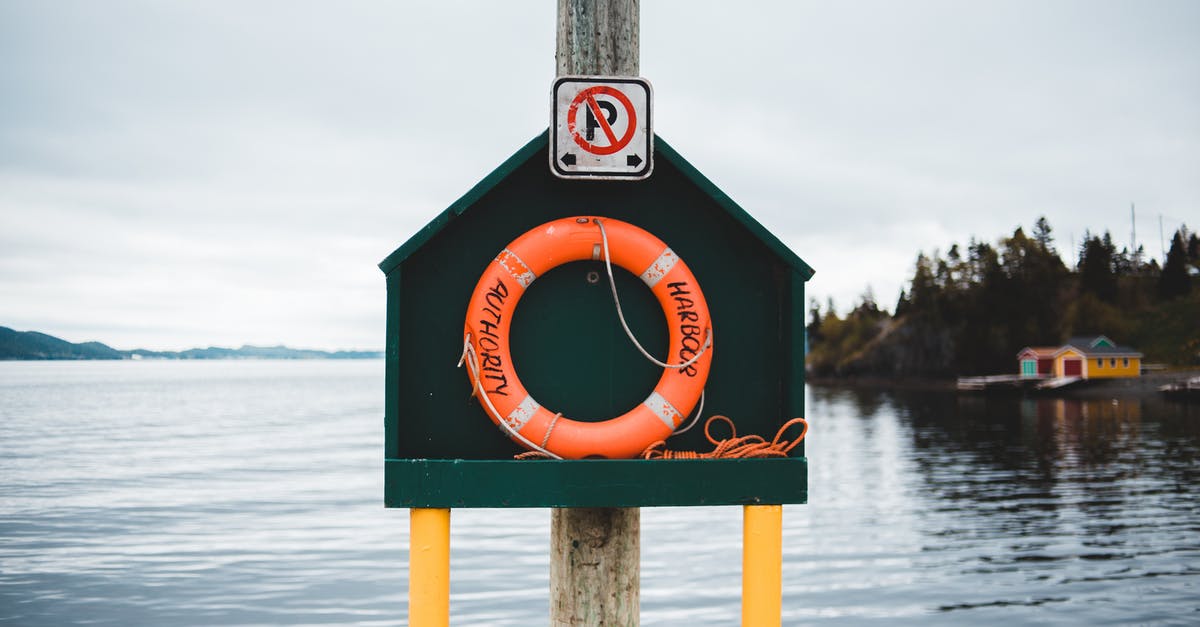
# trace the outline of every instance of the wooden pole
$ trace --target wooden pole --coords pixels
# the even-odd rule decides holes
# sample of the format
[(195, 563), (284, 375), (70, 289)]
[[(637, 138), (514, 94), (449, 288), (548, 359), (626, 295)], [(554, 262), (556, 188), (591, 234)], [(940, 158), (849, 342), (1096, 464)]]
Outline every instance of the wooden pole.
[(604, 75), (637, 76), (639, 72), (639, 0), (558, 0), (557, 20), (556, 75)]
[[(640, 612), (640, 510), (636, 508), (561, 508), (552, 510), (550, 582), (550, 617), (552, 625), (598, 625), (615, 626), (638, 625)], [(608, 75), (637, 76), (639, 72), (639, 0), (558, 0), (557, 17), (556, 75)]]
[(414, 508), (410, 510), (409, 601), (409, 625), (413, 627), (445, 627), (449, 626), (450, 509)]
[(742, 625), (749, 627), (765, 627), (781, 625), (782, 514), (782, 505), (767, 505), (751, 506), (744, 506), (743, 525), (743, 556)]
[(550, 616), (552, 625), (638, 625), (640, 612), (640, 510), (636, 508), (556, 508), (552, 512), (550, 571)]

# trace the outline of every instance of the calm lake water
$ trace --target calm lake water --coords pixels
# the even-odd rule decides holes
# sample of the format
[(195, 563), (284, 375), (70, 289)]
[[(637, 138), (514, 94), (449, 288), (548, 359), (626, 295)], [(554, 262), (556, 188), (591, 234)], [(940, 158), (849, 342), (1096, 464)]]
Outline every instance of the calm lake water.
[[(0, 362), (0, 623), (22, 625), (254, 625), (403, 624), (406, 613), (407, 511), (382, 508), (382, 361), (228, 362)], [(811, 387), (809, 397), (810, 504), (784, 507), (784, 624), (1200, 624), (1200, 408), (1151, 400), (995, 400), (927, 392), (879, 392)], [(740, 507), (643, 509), (642, 622), (646, 625), (733, 625), (740, 619)], [(538, 625), (547, 623), (549, 510), (455, 510), (452, 515), (452, 622), (457, 625)]]

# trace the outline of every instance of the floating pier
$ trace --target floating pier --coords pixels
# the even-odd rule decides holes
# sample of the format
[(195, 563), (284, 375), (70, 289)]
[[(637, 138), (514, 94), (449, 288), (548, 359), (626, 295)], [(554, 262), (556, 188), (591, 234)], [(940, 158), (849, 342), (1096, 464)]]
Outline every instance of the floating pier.
[(957, 381), (957, 389), (961, 391), (1023, 391), (1060, 389), (1083, 381), (1082, 377), (1043, 377), (1011, 374), (970, 377), (960, 377)]

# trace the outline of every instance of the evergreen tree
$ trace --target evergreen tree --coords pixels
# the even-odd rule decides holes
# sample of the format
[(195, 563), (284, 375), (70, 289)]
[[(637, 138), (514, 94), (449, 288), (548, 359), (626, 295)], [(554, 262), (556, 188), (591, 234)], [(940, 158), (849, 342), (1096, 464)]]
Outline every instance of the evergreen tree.
[(1011, 237), (1004, 240), (1001, 257), (1004, 280), (997, 285), (987, 297), (989, 310), (999, 319), (990, 328), (997, 339), (991, 358), (999, 360), (1004, 349), (1023, 345), (1053, 343), (1059, 339), (1060, 330), (1059, 296), (1068, 273), (1060, 258), (1053, 250), (1049, 224), (1043, 217), (1039, 222), (1035, 238), (1029, 239), (1019, 227)]
[(810, 299), (809, 322), (807, 326), (808, 336), (808, 340), (810, 344), (818, 343), (821, 339), (821, 315), (820, 306), (816, 299)]
[(1144, 274), (1147, 266), (1144, 260), (1146, 257), (1144, 245), (1139, 244), (1131, 259), (1134, 261), (1133, 274)]
[(1133, 257), (1127, 248), (1121, 248), (1123, 249), (1114, 256), (1114, 273), (1119, 276), (1126, 275), (1132, 275), (1134, 272)]
[(1114, 268), (1115, 246), (1112, 242), (1111, 235), (1106, 232), (1103, 239), (1095, 236), (1088, 237), (1086, 232), (1080, 255), (1079, 268), (1080, 286), (1083, 291), (1092, 293), (1101, 301), (1115, 304), (1117, 297), (1117, 283)]
[(894, 316), (898, 318), (909, 312), (910, 305), (907, 293), (903, 288), (895, 306), (895, 311)]
[(1053, 254), (1057, 256), (1057, 252), (1053, 248), (1052, 230), (1046, 218), (1041, 215), (1035, 224), (1034, 231), (1034, 239), (1042, 252)]
[(952, 245), (947, 254), (946, 266), (947, 268), (947, 287), (951, 288), (957, 291), (968, 287), (964, 280), (964, 275), (965, 265), (960, 252), (958, 244), (956, 243)]
[(1187, 268), (1187, 252), (1183, 232), (1180, 230), (1175, 233), (1158, 282), (1158, 294), (1164, 301), (1188, 294), (1191, 288), (1190, 279)]
[(985, 242), (978, 242), (972, 239), (968, 249), (968, 282), (975, 285), (983, 285), (994, 281), (1002, 272), (999, 262), (999, 256), (993, 248)]
[(1001, 262), (1007, 276), (1012, 277), (1020, 277), (1026, 274), (1028, 270), (1028, 264), (1034, 245), (1024, 233), (1022, 228), (1018, 227), (1013, 233), (1011, 237), (1002, 240), (1002, 247)]
[(868, 284), (864, 292), (861, 297), (861, 303), (856, 309), (860, 311), (875, 313), (879, 313), (880, 311), (877, 304), (872, 287)]
[(1110, 259), (1110, 269), (1114, 276), (1125, 274), (1127, 269), (1132, 266), (1128, 258), (1128, 249), (1123, 249), (1118, 251), (1110, 232), (1106, 230), (1102, 239), (1102, 243)]
[(910, 287), (910, 299), (913, 310), (917, 312), (932, 312), (937, 299), (937, 287), (930, 261), (923, 253), (918, 253), (915, 272)]

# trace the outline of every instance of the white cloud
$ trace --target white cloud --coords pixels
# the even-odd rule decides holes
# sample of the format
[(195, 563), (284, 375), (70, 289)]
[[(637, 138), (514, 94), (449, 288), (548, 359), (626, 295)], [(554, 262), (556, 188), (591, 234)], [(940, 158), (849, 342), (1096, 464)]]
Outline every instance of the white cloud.
[[(375, 264), (546, 125), (554, 66), (554, 5), (509, 3), (382, 4), (256, 1), (230, 7), (200, 2), (8, 3), (0, 9), (0, 324), (131, 346), (181, 348), (203, 344), (279, 343), (320, 348), (381, 346), (384, 287)], [(1122, 246), (1128, 238), (1129, 202), (1139, 204), (1138, 236), (1156, 256), (1159, 214), (1170, 231), (1183, 220), (1200, 223), (1200, 82), (1199, 5), (1190, 2), (817, 3), (654, 3), (642, 5), (642, 73), (655, 84), (656, 129), (684, 156), (818, 270), (808, 293), (847, 308), (870, 284), (881, 304), (891, 306), (919, 250), (945, 249), (972, 236), (991, 241), (1046, 214), (1065, 252), (1086, 230), (1111, 230)]]

